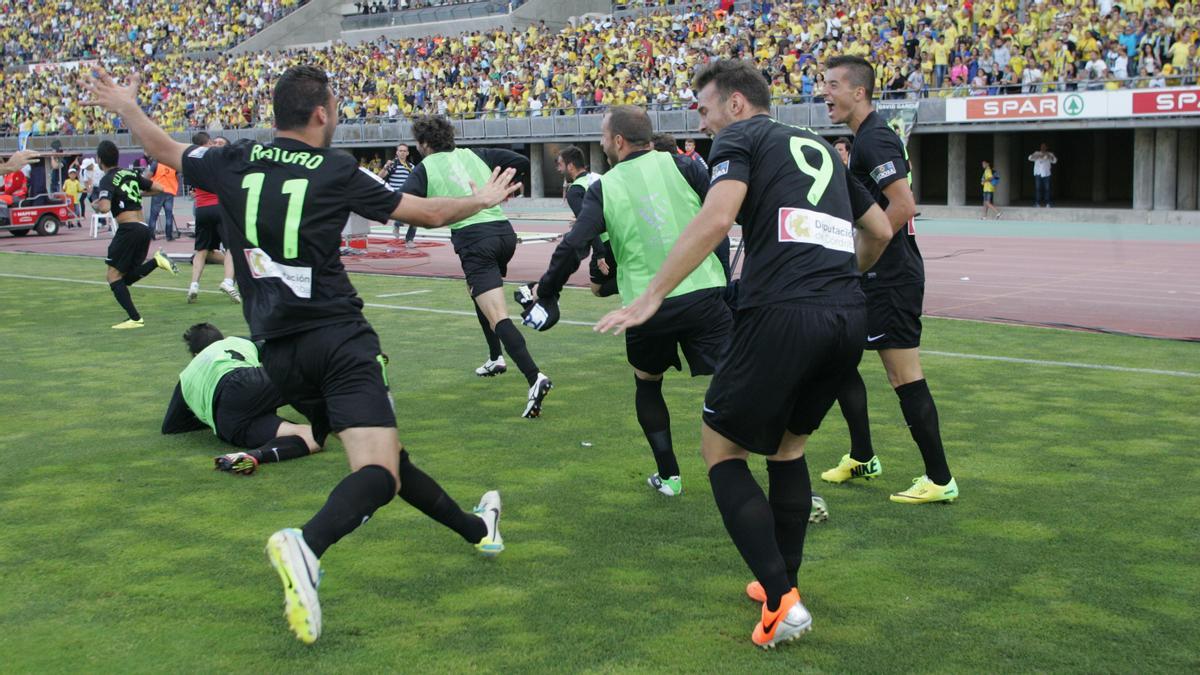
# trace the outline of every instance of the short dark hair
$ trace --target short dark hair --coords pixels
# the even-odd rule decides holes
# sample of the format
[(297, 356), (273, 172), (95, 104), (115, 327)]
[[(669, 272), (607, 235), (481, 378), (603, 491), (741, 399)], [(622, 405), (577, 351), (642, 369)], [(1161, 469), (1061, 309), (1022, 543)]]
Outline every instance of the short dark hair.
[(108, 140), (104, 140), (99, 143), (97, 147), (97, 158), (102, 166), (111, 168), (119, 166), (119, 150), (115, 143)]
[(830, 58), (826, 63), (826, 71), (841, 67), (848, 69), (849, 79), (853, 87), (864, 87), (867, 99), (872, 99), (874, 92), (875, 73), (870, 63), (860, 56), (848, 55), (841, 55)]
[(183, 340), (187, 345), (190, 352), (193, 356), (197, 355), (207, 347), (224, 338), (223, 334), (216, 327), (210, 323), (205, 322), (192, 325), (183, 333)]
[(273, 94), (273, 107), (276, 129), (283, 131), (303, 128), (307, 126), (313, 111), (317, 108), (328, 104), (330, 94), (328, 78), (324, 70), (311, 66), (294, 66), (287, 69), (276, 83)]
[(839, 137), (831, 144), (835, 146), (840, 145), (844, 145), (849, 153), (852, 147), (852, 141), (847, 137)]
[(211, 139), (211, 135), (204, 131), (199, 131), (194, 134), (191, 139), (191, 143), (194, 145), (202, 146), (207, 144)]
[(622, 136), (630, 145), (639, 146), (646, 145), (651, 142), (653, 131), (651, 121), (647, 113), (641, 108), (630, 105), (619, 105), (608, 109), (609, 127), (612, 134)]
[(671, 133), (660, 132), (653, 135), (651, 141), (653, 148), (657, 151), (674, 153), (678, 153), (678, 147), (676, 139)]
[(725, 100), (735, 92), (741, 93), (752, 106), (766, 111), (770, 106), (770, 93), (769, 86), (761, 71), (750, 61), (737, 59), (723, 59), (714, 62), (703, 68), (694, 78), (693, 87), (698, 92), (706, 87), (711, 83), (715, 83), (721, 99)]
[(558, 158), (562, 161), (564, 165), (568, 164), (583, 169), (588, 168), (588, 163), (582, 151), (578, 146), (570, 145), (562, 149), (558, 154)]
[(413, 119), (412, 130), (416, 142), (427, 146), (435, 152), (442, 152), (454, 150), (456, 146), (454, 137), (455, 133), (453, 126), (445, 117), (438, 115), (424, 115)]

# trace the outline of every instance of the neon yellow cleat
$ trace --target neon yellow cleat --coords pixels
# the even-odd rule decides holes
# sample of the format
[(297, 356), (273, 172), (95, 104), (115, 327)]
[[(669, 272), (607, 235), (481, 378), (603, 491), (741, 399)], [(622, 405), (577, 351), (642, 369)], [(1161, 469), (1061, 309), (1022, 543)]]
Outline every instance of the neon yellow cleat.
[(127, 319), (127, 320), (112, 326), (113, 329), (120, 330), (124, 330), (144, 327), (144, 319), (139, 319), (135, 320), (131, 319)]
[(903, 492), (895, 493), (890, 496), (890, 500), (897, 503), (914, 504), (938, 502), (952, 502), (959, 497), (959, 492), (955, 481), (953, 477), (946, 486), (939, 486), (923, 475), (914, 479), (911, 487)]
[(177, 265), (167, 257), (162, 248), (160, 248), (155, 252), (154, 257), (155, 261), (158, 267), (166, 271), (168, 271), (173, 275), (178, 275), (179, 270)]
[(317, 591), (321, 575), (320, 562), (307, 545), (299, 529), (289, 528), (275, 532), (269, 539), (266, 548), (267, 557), (283, 583), (285, 599), (285, 616), (292, 631), (303, 643), (313, 644), (321, 634), (321, 611)]
[(881, 464), (877, 456), (873, 456), (866, 462), (859, 462), (851, 458), (848, 453), (842, 457), (837, 466), (821, 473), (821, 479), (827, 482), (836, 483), (842, 483), (855, 478), (862, 478), (866, 480), (880, 476), (882, 472)]

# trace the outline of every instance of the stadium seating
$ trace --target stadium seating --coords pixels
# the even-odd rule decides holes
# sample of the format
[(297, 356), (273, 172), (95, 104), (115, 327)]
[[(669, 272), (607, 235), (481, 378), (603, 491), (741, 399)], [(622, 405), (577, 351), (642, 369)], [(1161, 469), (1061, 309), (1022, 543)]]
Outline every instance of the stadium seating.
[(209, 0), (205, 2), (181, 2), (155, 3), (148, 0), (52, 0), (48, 2), (26, 2), (19, 0), (3, 0), (0, 4), (0, 55), (6, 65), (99, 59), (122, 60), (152, 58), (165, 53), (217, 50), (232, 46), (303, 4), (297, 0)]
[[(822, 100), (823, 82), (820, 63), (836, 53), (861, 54), (877, 65), (877, 92), (886, 99), (1194, 84), (1200, 64), (1196, 43), (1200, 34), (1200, 3), (1131, 0), (1126, 10), (1106, 0), (1043, 0), (1018, 13), (1016, 0), (955, 4), (944, 9), (910, 0), (889, 3), (861, 0), (846, 4), (806, 2), (677, 3), (601, 18), (585, 18), (557, 33), (540, 28), (335, 45), (303, 53), (219, 55), (203, 61), (186, 58), (180, 50), (226, 45), (237, 37), (239, 1), (217, 0), (226, 18), (189, 27), (191, 37), (175, 34), (153, 60), (137, 54), (131, 43), (111, 48), (131, 59), (115, 68), (118, 73), (142, 72), (144, 105), (169, 129), (270, 127), (270, 82), (290, 64), (310, 61), (333, 72), (342, 122), (402, 118), (429, 111), (470, 119), (578, 114), (625, 102), (669, 110), (693, 107), (695, 94), (689, 86), (692, 69), (711, 58), (737, 56), (756, 59), (771, 83), (772, 95), (781, 103)], [(78, 71), (62, 69), (9, 73), (0, 83), (0, 135), (114, 132), (110, 117), (83, 106)], [(26, 44), (8, 17), (0, 44)], [(76, 48), (69, 48), (60, 58), (80, 56)], [(269, 0), (283, 7), (296, 0)]]

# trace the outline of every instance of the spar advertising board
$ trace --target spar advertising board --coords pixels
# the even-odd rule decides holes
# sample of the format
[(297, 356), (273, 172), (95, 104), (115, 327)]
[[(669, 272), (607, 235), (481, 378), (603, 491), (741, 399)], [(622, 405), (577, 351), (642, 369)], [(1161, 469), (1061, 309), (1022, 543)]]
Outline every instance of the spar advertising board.
[(1185, 88), (1068, 92), (1024, 95), (990, 96), (946, 99), (946, 122), (974, 122), (1036, 120), (1061, 120), (1107, 118), (1127, 118), (1160, 115), (1200, 115), (1200, 87)]
[(1187, 88), (1189, 89), (1149, 90), (1132, 92), (1132, 111), (1135, 116), (1152, 115), (1191, 115), (1200, 114), (1200, 88)]

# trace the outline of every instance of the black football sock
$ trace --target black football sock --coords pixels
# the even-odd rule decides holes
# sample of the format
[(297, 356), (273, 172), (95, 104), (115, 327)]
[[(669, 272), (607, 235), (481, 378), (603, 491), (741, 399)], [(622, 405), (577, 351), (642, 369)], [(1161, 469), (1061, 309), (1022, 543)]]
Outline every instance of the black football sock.
[(790, 589), (785, 562), (776, 542), (774, 518), (770, 504), (752, 475), (744, 459), (730, 459), (715, 465), (708, 471), (713, 494), (727, 530), (747, 565), (766, 592), (768, 610), (778, 610), (782, 598)]
[(601, 283), (599, 286), (598, 297), (606, 297), (616, 295), (619, 291), (615, 276)]
[(149, 274), (157, 268), (157, 262), (152, 258), (140, 265), (123, 277), (124, 280), (127, 285), (132, 285)]
[(501, 355), (501, 343), (499, 338), (490, 326), (489, 321), (476, 304), (475, 309), (479, 323), (483, 332), (489, 348), (489, 360), (496, 361)]
[(140, 315), (133, 302), (126, 283), (123, 279), (119, 279), (110, 283), (110, 288), (118, 303), (127, 313), (129, 318), (136, 321), (141, 319)]
[(405, 238), (406, 243), (413, 242), (415, 239), (417, 229), (416, 226), (410, 225), (407, 230)]
[(399, 496), (426, 515), (456, 532), (468, 542), (474, 544), (480, 542), (487, 534), (487, 528), (482, 519), (474, 514), (463, 511), (435, 480), (413, 465), (406, 450), (402, 450), (400, 461), (401, 486)]
[(792, 587), (798, 587), (797, 576), (802, 561), (804, 543), (811, 507), (811, 482), (805, 456), (789, 461), (767, 461), (769, 492), (769, 500), (775, 523), (775, 538), (785, 563), (788, 580)]
[(539, 370), (529, 353), (526, 347), (525, 339), (509, 318), (505, 318), (495, 325), (495, 333), (503, 344), (505, 350), (525, 376), (530, 386), (536, 381)]
[(643, 380), (635, 376), (636, 389), (635, 396), (635, 404), (638, 420), (648, 441), (656, 463), (659, 476), (664, 479), (681, 475), (673, 449), (671, 435), (669, 411), (662, 393), (662, 380)]
[(311, 453), (303, 437), (292, 435), (291, 436), (277, 437), (261, 447), (248, 452), (261, 464), (280, 462), (306, 456)]
[(899, 386), (895, 390), (900, 400), (901, 408), (912, 437), (918, 446), (924, 461), (926, 476), (935, 483), (943, 486), (949, 483), (951, 476), (941, 439), (937, 409), (925, 379)]
[(870, 432), (866, 390), (864, 382), (856, 367), (844, 380), (839, 390), (837, 399), (843, 416), (847, 424), (851, 441), (850, 457), (859, 462), (868, 462), (874, 455)]
[(379, 508), (391, 501), (395, 495), (395, 481), (389, 470), (377, 465), (368, 465), (345, 477), (329, 495), (324, 506), (303, 528), (303, 538), (316, 556), (320, 557), (332, 545), (364, 523)]

